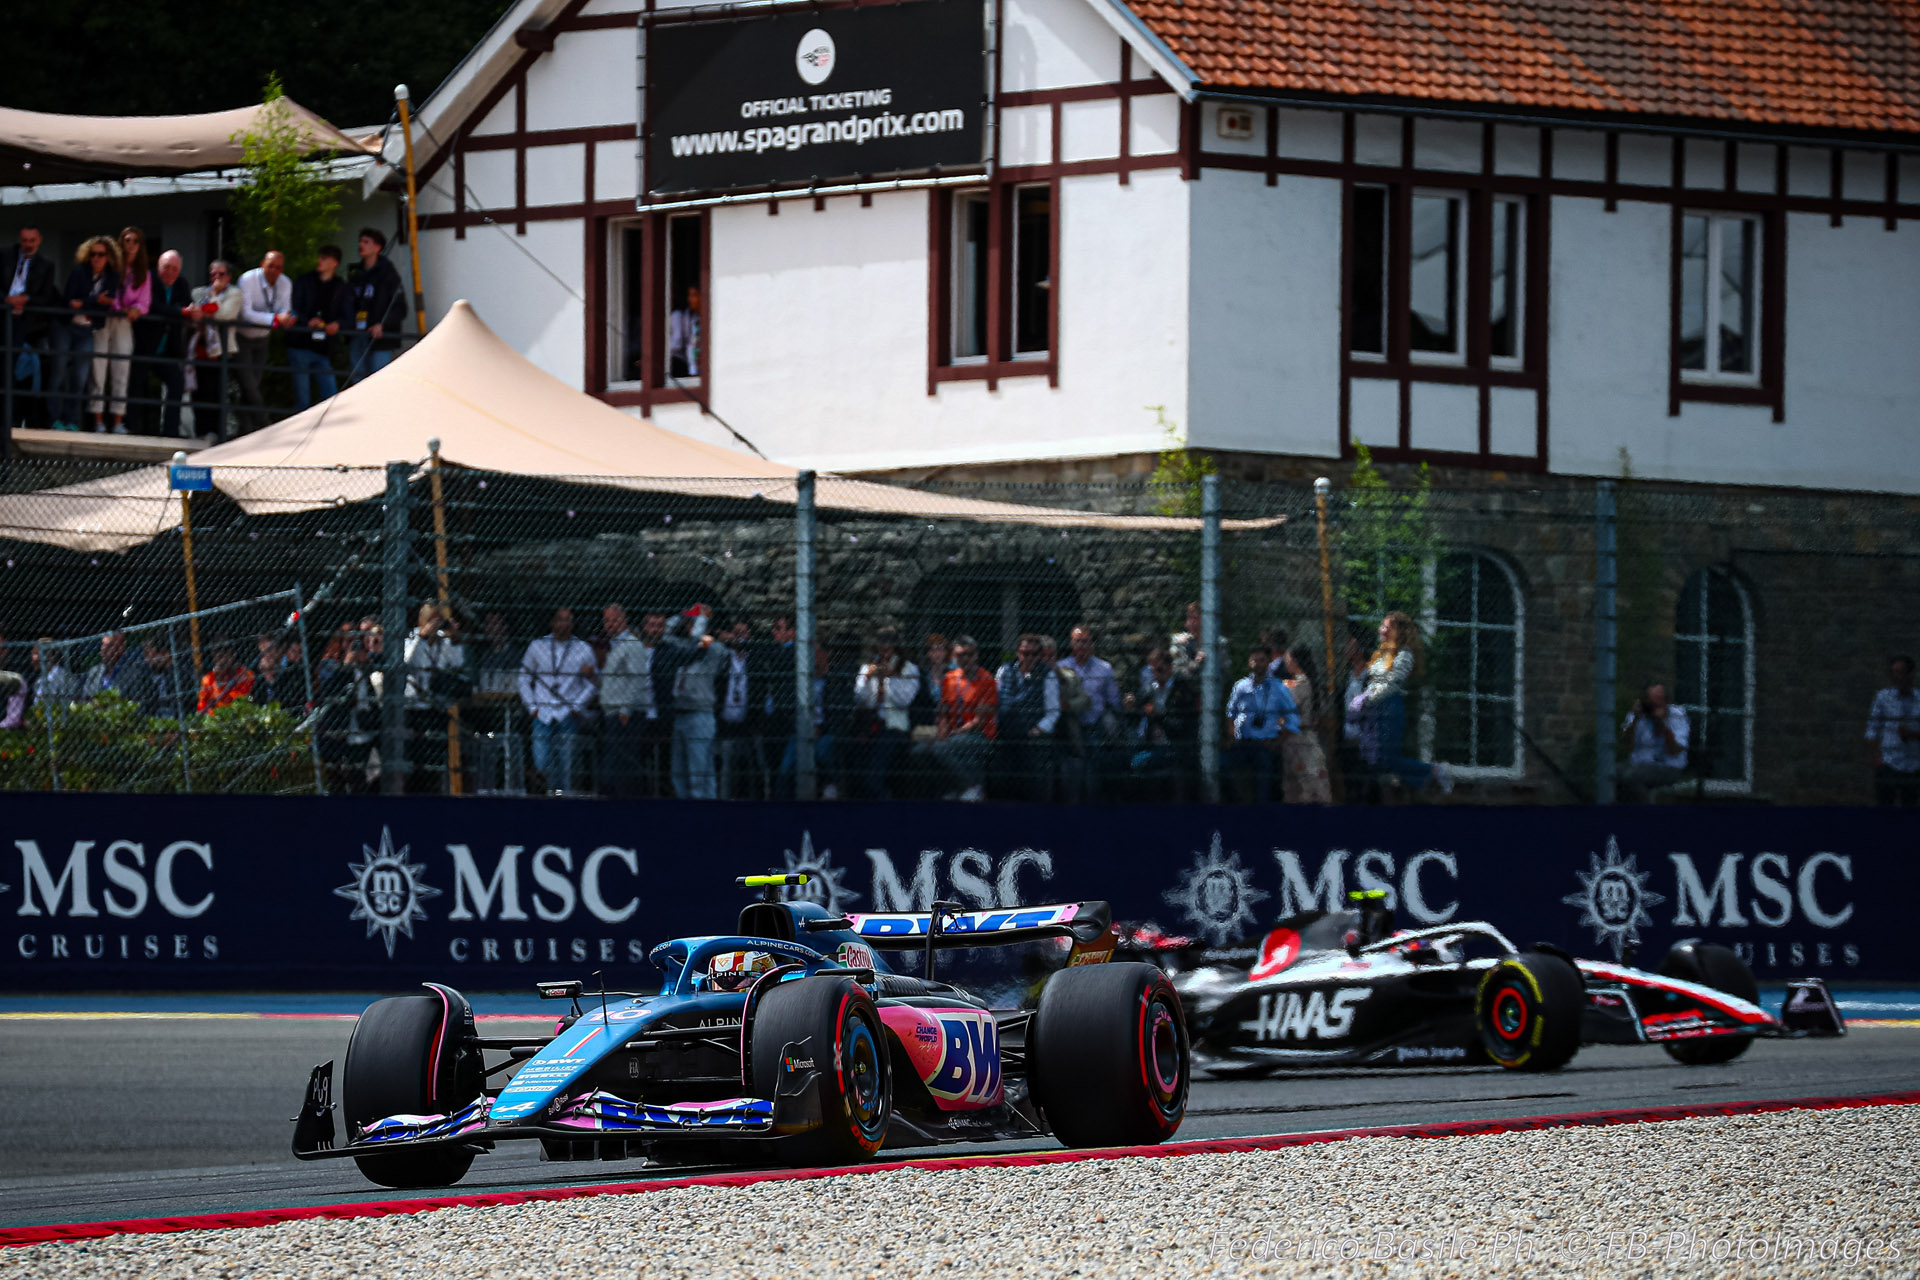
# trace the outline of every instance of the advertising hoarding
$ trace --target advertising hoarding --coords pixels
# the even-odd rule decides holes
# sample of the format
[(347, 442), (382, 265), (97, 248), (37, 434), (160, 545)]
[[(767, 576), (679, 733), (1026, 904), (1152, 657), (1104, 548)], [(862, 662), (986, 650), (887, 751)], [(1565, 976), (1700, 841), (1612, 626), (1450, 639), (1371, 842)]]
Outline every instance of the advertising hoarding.
[(723, 21), (654, 22), (647, 33), (647, 187), (651, 197), (666, 197), (971, 168), (984, 163), (986, 111), (985, 10), (983, 0), (912, 0), (898, 5), (823, 9)]

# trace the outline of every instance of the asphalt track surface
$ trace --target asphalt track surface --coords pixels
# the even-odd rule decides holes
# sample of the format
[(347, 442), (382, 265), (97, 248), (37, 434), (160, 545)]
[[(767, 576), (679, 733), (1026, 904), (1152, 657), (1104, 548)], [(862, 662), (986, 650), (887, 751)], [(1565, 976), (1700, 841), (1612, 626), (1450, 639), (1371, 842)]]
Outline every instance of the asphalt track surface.
[[(142, 1218), (410, 1197), (365, 1183), (350, 1160), (299, 1163), (290, 1154), (291, 1125), (309, 1068), (342, 1056), (353, 1021), (344, 1013), (208, 1011), (203, 997), (200, 1011), (145, 1008), (134, 1016), (71, 1008), (37, 1011), (12, 1000), (0, 1012), (0, 1227)], [(1539, 1076), (1471, 1068), (1328, 1070), (1249, 1080), (1198, 1080), (1180, 1138), (1205, 1139), (1570, 1112), (1897, 1091), (1920, 1087), (1920, 1025), (1856, 1027), (1843, 1041), (1761, 1041), (1731, 1065), (1690, 1068), (1675, 1064), (1658, 1048), (1591, 1047), (1565, 1071)], [(542, 1164), (537, 1144), (506, 1144), (478, 1161), (456, 1191), (470, 1193), (636, 1181), (716, 1171), (712, 1166), (655, 1167), (638, 1160), (587, 1164)], [(494, 1015), (483, 1021), (483, 1035), (550, 1029), (551, 1018)], [(1048, 1141), (938, 1148), (940, 1155), (1053, 1148)], [(527, 1006), (517, 1000), (505, 1009), (518, 1016)], [(898, 1155), (934, 1154), (934, 1149), (912, 1148)]]

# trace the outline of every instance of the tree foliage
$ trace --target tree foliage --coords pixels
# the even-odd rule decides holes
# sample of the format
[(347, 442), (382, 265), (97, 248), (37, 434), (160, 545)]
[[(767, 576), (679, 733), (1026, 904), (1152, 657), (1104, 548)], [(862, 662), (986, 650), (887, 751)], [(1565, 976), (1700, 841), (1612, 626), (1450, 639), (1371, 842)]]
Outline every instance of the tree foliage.
[(1433, 593), (1433, 576), (1446, 559), (1447, 545), (1432, 513), (1432, 478), (1425, 464), (1420, 465), (1409, 488), (1395, 490), (1374, 464), (1367, 446), (1357, 445), (1357, 464), (1349, 479), (1336, 535), (1349, 616), (1374, 621), (1397, 609), (1419, 620), (1428, 612)]
[(49, 112), (140, 115), (218, 111), (250, 104), (256, 88), (274, 67), (284, 69), (287, 96), (345, 128), (382, 124), (391, 116), (395, 83), (406, 82), (419, 102), (457, 65), (509, 7), (506, 0), (414, 0), (402, 6), (373, 0), (334, 0), (318, 5), (264, 5), (255, 0), (201, 0), (190, 6), (134, 0), (9, 5), (6, 24), (7, 65), (0, 105)]
[(51, 790), (56, 764), (63, 791), (150, 794), (179, 793), (187, 789), (181, 758), (183, 747), (194, 794), (309, 793), (315, 789), (310, 737), (285, 709), (238, 700), (205, 716), (189, 715), (184, 742), (179, 721), (145, 715), (138, 706), (115, 691), (107, 691), (94, 698), (63, 704), (54, 711), (51, 742), (47, 725), (47, 703), (35, 702), (18, 731), (0, 732), (0, 790)]
[(337, 185), (324, 180), (304, 160), (306, 137), (291, 113), (279, 78), (276, 74), (267, 79), (262, 99), (264, 106), (253, 127), (239, 136), (246, 165), (246, 175), (230, 201), (238, 222), (242, 262), (253, 265), (271, 248), (283, 252), (289, 275), (297, 275), (313, 267), (317, 246), (333, 238), (338, 229), (339, 198)]
[(1177, 423), (1168, 417), (1164, 405), (1149, 406), (1156, 414), (1156, 422), (1166, 441), (1166, 446), (1158, 455), (1150, 482), (1163, 492), (1156, 505), (1162, 515), (1198, 517), (1202, 512), (1202, 481), (1205, 476), (1218, 474), (1216, 459), (1188, 448)]

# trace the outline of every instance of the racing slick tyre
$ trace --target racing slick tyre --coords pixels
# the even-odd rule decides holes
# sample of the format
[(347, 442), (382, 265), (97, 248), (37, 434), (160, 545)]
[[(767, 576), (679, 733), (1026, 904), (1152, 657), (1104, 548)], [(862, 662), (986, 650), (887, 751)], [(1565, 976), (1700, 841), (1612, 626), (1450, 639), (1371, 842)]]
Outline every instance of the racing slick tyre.
[(1556, 1070), (1567, 1064), (1578, 1052), (1585, 1002), (1584, 983), (1575, 967), (1560, 957), (1537, 952), (1527, 952), (1501, 959), (1484, 976), (1477, 993), (1475, 1013), (1483, 1047), (1494, 1063), (1507, 1069), (1537, 1072)]
[[(393, 1115), (449, 1112), (480, 1094), (482, 1086), (470, 1064), (477, 1065), (478, 1052), (464, 1053), (452, 1046), (441, 1046), (439, 1088), (429, 1089), (429, 1078), (446, 1009), (441, 999), (428, 994), (381, 999), (367, 1008), (357, 1022), (346, 1053), (341, 1085), (341, 1106), (350, 1139), (361, 1125)], [(355, 1156), (363, 1176), (380, 1185), (395, 1188), (419, 1188), (450, 1185), (462, 1178), (474, 1159), (473, 1149), (453, 1145)]]
[(1191, 1073), (1191, 1048), (1179, 998), (1164, 972), (1149, 963), (1108, 963), (1060, 970), (1044, 986), (1027, 1041), (1032, 1096), (1060, 1141), (1073, 1148), (1159, 1144), (1174, 1135), (1184, 1117)]
[(805, 1072), (814, 1072), (822, 1121), (818, 1128), (775, 1141), (779, 1159), (799, 1166), (859, 1162), (874, 1156), (884, 1141), (891, 1118), (893, 1095), (887, 1034), (871, 996), (850, 978), (818, 975), (774, 984), (760, 998), (753, 1014), (750, 1065), (754, 1097), (777, 1100), (805, 1081)]
[[(1747, 965), (1730, 949), (1692, 939), (1676, 942), (1669, 950), (1659, 971), (1662, 975), (1708, 987), (1751, 1003), (1758, 1003), (1758, 985)], [(1728, 1062), (1743, 1054), (1753, 1043), (1751, 1035), (1725, 1035), (1698, 1039), (1665, 1041), (1662, 1046), (1671, 1057), (1685, 1065), (1713, 1065)]]

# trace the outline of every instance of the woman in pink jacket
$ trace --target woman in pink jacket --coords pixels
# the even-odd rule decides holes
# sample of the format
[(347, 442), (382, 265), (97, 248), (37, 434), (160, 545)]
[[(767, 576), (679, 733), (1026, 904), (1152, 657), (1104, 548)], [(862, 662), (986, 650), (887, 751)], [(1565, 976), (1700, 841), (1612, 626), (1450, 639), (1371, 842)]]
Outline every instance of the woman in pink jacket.
[(108, 430), (103, 415), (110, 409), (114, 434), (126, 434), (126, 403), (133, 348), (133, 322), (151, 309), (151, 279), (144, 235), (138, 227), (126, 227), (120, 235), (122, 270), (119, 290), (112, 310), (96, 338), (93, 359), (93, 395), (89, 407), (94, 419), (94, 431), (103, 433)]

